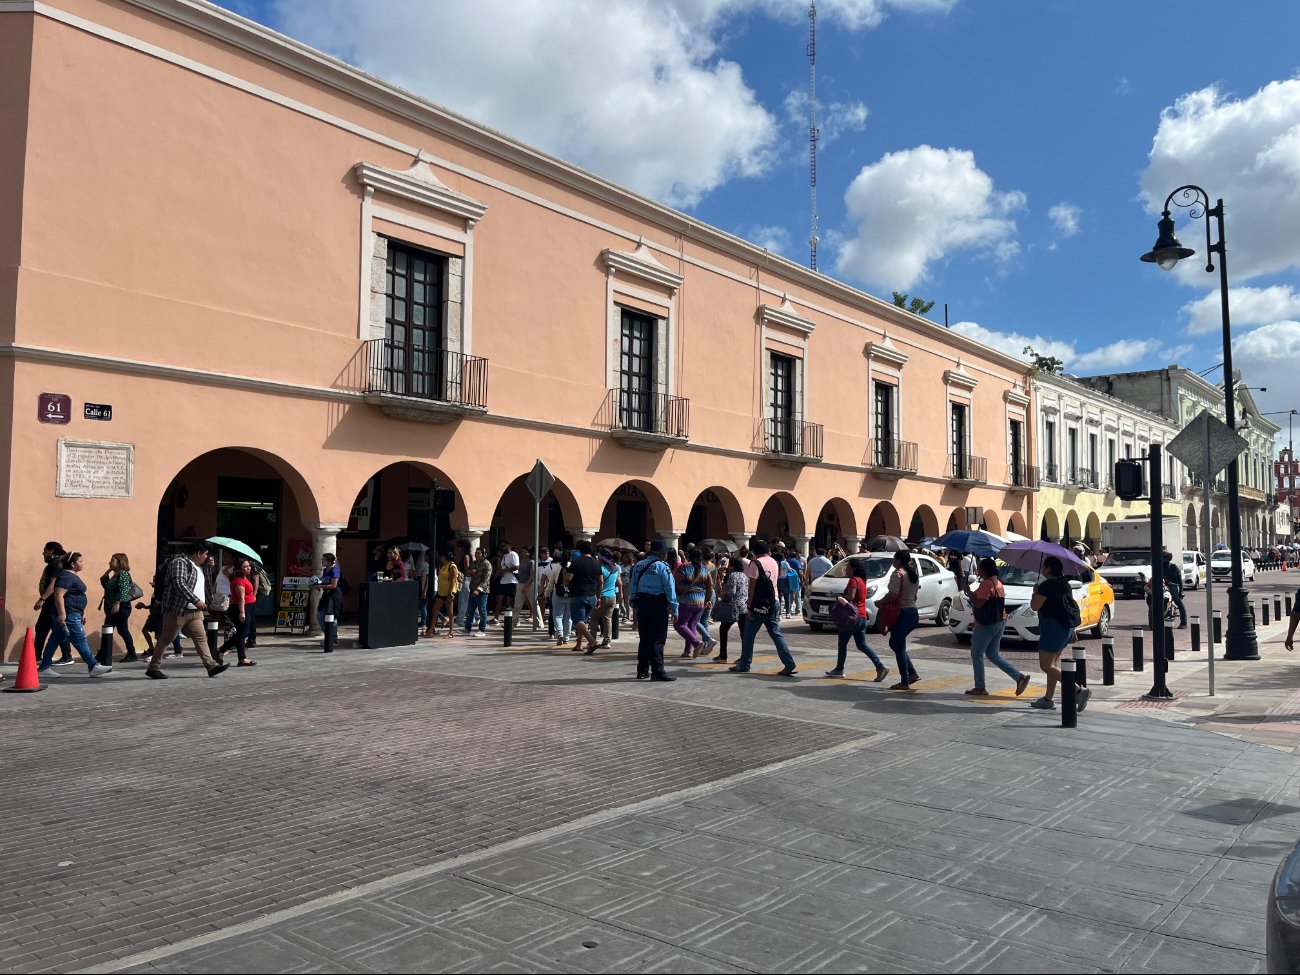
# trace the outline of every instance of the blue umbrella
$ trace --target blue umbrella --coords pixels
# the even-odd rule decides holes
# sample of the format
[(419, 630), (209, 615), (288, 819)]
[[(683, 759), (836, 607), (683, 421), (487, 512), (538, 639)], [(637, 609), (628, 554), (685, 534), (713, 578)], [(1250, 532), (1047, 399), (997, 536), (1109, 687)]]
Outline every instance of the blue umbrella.
[(977, 529), (975, 530), (958, 530), (949, 532), (938, 538), (933, 543), (935, 547), (970, 553), (982, 557), (991, 557), (997, 555), (1007, 543), (992, 533)]

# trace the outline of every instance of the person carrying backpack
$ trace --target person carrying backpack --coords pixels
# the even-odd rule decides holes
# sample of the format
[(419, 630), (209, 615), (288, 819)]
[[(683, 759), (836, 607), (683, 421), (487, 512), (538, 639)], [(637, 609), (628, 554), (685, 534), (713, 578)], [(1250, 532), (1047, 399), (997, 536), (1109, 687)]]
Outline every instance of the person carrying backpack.
[(986, 658), (1015, 681), (1017, 696), (1023, 695), (1030, 681), (1030, 676), (1021, 672), (1003, 657), (1000, 651), (1000, 645), (1005, 627), (1005, 590), (1000, 580), (998, 566), (994, 559), (986, 557), (978, 561), (977, 570), (981, 578), (979, 588), (972, 590), (968, 581), (963, 581), (962, 588), (973, 609), (974, 621), (971, 644), (971, 653), (975, 686), (965, 693), (975, 696), (987, 695), (984, 662)]
[[(1039, 655), (1040, 667), (1047, 677), (1047, 686), (1044, 696), (1031, 702), (1032, 707), (1045, 710), (1055, 709), (1054, 693), (1061, 676), (1059, 665), (1061, 652), (1069, 645), (1080, 622), (1080, 614), (1068, 581), (1064, 576), (1063, 564), (1059, 556), (1049, 555), (1043, 560), (1042, 571), (1043, 579), (1035, 588), (1030, 608), (1039, 615)], [(1080, 711), (1085, 708), (1091, 693), (1087, 688), (1079, 688), (1077, 706)]]
[(748, 599), (748, 617), (742, 632), (742, 647), (740, 659), (729, 670), (734, 673), (746, 673), (750, 671), (754, 650), (754, 641), (759, 629), (766, 627), (783, 665), (780, 676), (793, 676), (796, 672), (796, 664), (780, 628), (780, 606), (778, 602), (777, 591), (780, 572), (778, 564), (770, 555), (770, 546), (764, 540), (756, 540), (752, 547), (753, 557), (745, 571), (751, 581)]

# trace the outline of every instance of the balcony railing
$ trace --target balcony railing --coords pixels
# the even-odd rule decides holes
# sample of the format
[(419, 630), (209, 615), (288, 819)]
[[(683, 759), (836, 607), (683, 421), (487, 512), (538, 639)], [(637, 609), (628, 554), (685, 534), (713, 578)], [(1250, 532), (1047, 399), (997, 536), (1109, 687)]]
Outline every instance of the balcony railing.
[(952, 481), (978, 483), (987, 483), (987, 458), (966, 454), (949, 454), (947, 477)]
[(607, 395), (605, 413), (608, 424), (615, 437), (628, 446), (645, 449), (661, 449), (674, 443), (682, 443), (689, 439), (689, 400), (663, 391), (619, 388), (610, 390)]
[(1054, 462), (1050, 462), (1044, 465), (1042, 473), (1042, 482), (1048, 484), (1061, 484), (1060, 475), (1061, 473), (1059, 464)]
[(426, 348), (381, 338), (367, 341), (366, 396), (390, 414), (443, 421), (462, 415), (487, 410), (488, 360), (444, 349)]
[(1176, 484), (1166, 482), (1162, 484), (1162, 495), (1165, 500), (1174, 500), (1178, 498), (1180, 492)]
[(890, 439), (874, 439), (871, 443), (870, 455), (872, 466), (884, 474), (898, 476), (907, 473), (916, 473), (918, 469), (918, 457), (919, 449), (917, 443), (892, 438)]
[(810, 423), (793, 416), (767, 418), (765, 422), (765, 449), (767, 453), (785, 458), (798, 458), (803, 462), (820, 461), (823, 456), (823, 428), (821, 424)]
[(1010, 465), (1008, 468), (1007, 487), (1022, 491), (1037, 491), (1040, 486), (1039, 468), (1020, 463)]
[(1217, 494), (1227, 494), (1227, 483), (1226, 479), (1216, 479), (1213, 484), (1213, 491)]
[(1099, 489), (1100, 483), (1098, 472), (1088, 468), (1074, 467), (1069, 470), (1068, 484), (1082, 488)]

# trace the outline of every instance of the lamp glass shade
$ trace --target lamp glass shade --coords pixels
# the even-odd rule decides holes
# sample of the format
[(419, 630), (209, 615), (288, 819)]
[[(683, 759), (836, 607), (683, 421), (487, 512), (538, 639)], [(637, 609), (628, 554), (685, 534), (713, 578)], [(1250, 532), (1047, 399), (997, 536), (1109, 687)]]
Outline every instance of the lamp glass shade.
[(1141, 257), (1142, 261), (1156, 264), (1164, 270), (1171, 270), (1180, 260), (1194, 255), (1195, 251), (1180, 244), (1174, 232), (1174, 220), (1166, 213), (1158, 223), (1158, 239), (1150, 251)]

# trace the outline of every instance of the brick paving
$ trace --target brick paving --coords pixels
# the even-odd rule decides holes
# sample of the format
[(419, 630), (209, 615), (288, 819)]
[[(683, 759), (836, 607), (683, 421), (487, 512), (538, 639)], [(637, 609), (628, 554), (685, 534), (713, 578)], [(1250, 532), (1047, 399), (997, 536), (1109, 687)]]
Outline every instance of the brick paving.
[[(4, 712), (6, 782), (0, 812), (9, 826), (0, 914), (0, 967), (7, 971), (67, 970), (211, 931), (279, 908), (649, 796), (659, 795), (848, 740), (857, 732), (734, 714), (722, 736), (708, 713), (692, 707), (584, 692), (581, 688), (542, 688), (419, 672), (388, 670), (317, 680), (168, 682), (134, 704), (103, 705), (128, 682), (113, 678), (83, 688), (90, 705)], [(689, 740), (692, 747), (666, 760), (662, 743)]]

